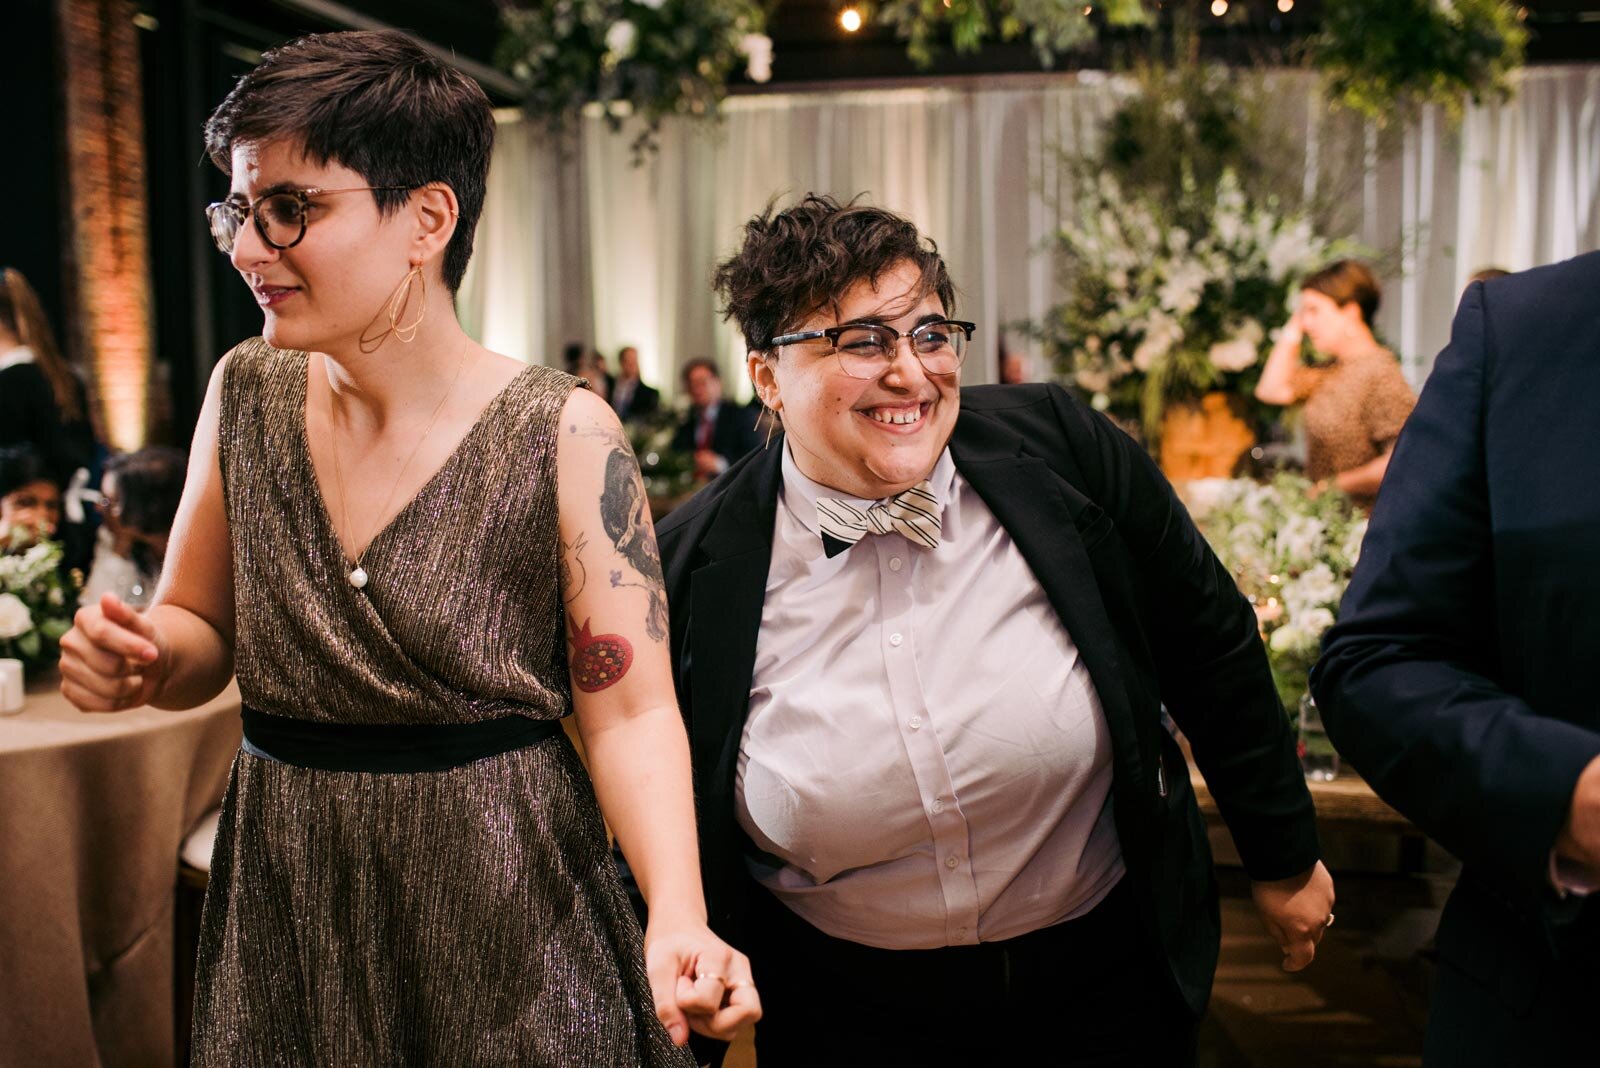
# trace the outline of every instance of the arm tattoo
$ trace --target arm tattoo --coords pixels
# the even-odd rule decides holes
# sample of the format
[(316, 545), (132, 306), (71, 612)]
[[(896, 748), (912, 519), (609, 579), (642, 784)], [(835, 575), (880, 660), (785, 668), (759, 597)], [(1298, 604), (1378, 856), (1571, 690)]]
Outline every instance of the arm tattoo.
[(610, 580), (612, 588), (633, 587), (644, 589), (648, 598), (646, 628), (649, 638), (660, 643), (668, 637), (668, 616), (659, 551), (648, 516), (648, 506), (635, 459), (625, 440), (616, 443), (607, 458), (604, 483), (600, 504), (603, 526), (619, 553), (633, 568), (644, 581), (640, 582), (623, 581), (622, 571), (611, 571)]
[(572, 543), (562, 542), (562, 552), (560, 560), (560, 577), (563, 603), (570, 605), (586, 586), (586, 570), (581, 558), (583, 550), (587, 548), (586, 535), (580, 533)]
[(574, 685), (585, 692), (597, 692), (613, 685), (623, 678), (631, 665), (633, 656), (631, 644), (620, 634), (592, 634), (590, 628), (592, 620), (587, 619), (580, 625), (569, 624), (571, 631), (568, 640), (573, 649), (568, 660)]

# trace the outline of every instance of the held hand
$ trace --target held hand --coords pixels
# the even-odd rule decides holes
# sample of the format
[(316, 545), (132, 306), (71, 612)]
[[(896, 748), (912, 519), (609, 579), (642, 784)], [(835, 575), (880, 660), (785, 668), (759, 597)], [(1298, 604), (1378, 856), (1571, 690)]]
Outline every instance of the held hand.
[(1596, 757), (1587, 765), (1579, 776), (1569, 808), (1568, 815), (1556, 839), (1555, 847), (1557, 855), (1581, 866), (1587, 871), (1600, 877), (1600, 757)]
[(1310, 869), (1289, 879), (1252, 883), (1252, 896), (1266, 928), (1278, 943), (1284, 955), (1283, 969), (1290, 972), (1301, 971), (1313, 961), (1317, 946), (1333, 919), (1334, 885), (1331, 876), (1320, 860)]
[(98, 604), (81, 608), (76, 614), (73, 628), (61, 639), (61, 691), (68, 700), (84, 711), (119, 711), (148, 704), (155, 698), (170, 668), (170, 657), (165, 636), (149, 619), (108, 592)]
[(645, 942), (646, 963), (658, 1016), (676, 1045), (687, 1044), (690, 1030), (723, 1041), (731, 1041), (741, 1027), (760, 1019), (761, 1010), (748, 959), (722, 941), (703, 923), (674, 925), (652, 922), (647, 927)]

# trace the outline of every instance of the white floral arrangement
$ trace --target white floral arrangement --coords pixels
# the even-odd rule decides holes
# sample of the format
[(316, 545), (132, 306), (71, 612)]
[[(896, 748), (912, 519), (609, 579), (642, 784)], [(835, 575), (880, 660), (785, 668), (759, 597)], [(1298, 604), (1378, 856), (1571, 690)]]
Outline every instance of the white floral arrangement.
[(1298, 475), (1281, 474), (1266, 484), (1240, 479), (1199, 480), (1189, 483), (1184, 494), (1195, 521), (1246, 597), (1253, 602), (1280, 695), (1286, 707), (1293, 710), (1306, 690), (1309, 671), (1316, 661), (1324, 632), (1336, 622), (1340, 602), (1359, 557), (1368, 519), (1344, 494), (1331, 490), (1312, 498), (1310, 482)]
[(773, 42), (764, 32), (767, 11), (758, 0), (509, 0), (502, 7), (503, 34), (496, 59), (524, 87), (524, 110), (565, 131), (586, 104), (599, 103), (608, 124), (616, 131), (630, 115), (642, 118), (646, 126), (633, 143), (637, 160), (656, 148), (655, 133), (666, 116), (714, 117), (726, 93), (728, 79), (742, 67), (747, 80), (762, 84), (772, 78)]
[(0, 539), (0, 658), (17, 658), (30, 665), (53, 663), (59, 654), (59, 641), (71, 627), (76, 598), (75, 577), (64, 578), (60, 568), (63, 552), (61, 543), (52, 541), (33, 541), (32, 532), (18, 528)]
[(1156, 434), (1166, 404), (1218, 390), (1250, 397), (1275, 333), (1269, 329), (1285, 319), (1296, 288), (1303, 277), (1344, 252), (1343, 245), (1318, 236), (1309, 215), (1279, 212), (1274, 202), (1251, 203), (1232, 170), (1223, 173), (1210, 198), (1195, 197), (1180, 211), (1163, 211), (1152, 198), (1128, 195), (1114, 178), (1104, 173), (1080, 196), (1076, 218), (1060, 230), (1054, 241), (1067, 275), (1068, 299), (1054, 309), (1042, 332), (1062, 374), (1087, 394), (1093, 407), (1127, 420), (1140, 420), (1148, 439)]

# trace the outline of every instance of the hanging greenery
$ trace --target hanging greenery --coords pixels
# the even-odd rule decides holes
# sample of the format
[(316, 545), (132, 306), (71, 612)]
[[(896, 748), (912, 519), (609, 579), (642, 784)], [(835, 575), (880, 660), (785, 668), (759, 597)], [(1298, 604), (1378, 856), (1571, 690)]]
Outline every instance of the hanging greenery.
[(505, 0), (502, 14), (505, 30), (496, 58), (525, 88), (524, 109), (559, 131), (567, 132), (586, 103), (599, 103), (611, 128), (616, 131), (630, 115), (641, 117), (646, 125), (634, 142), (636, 160), (654, 150), (661, 121), (669, 115), (712, 116), (725, 96), (728, 77), (743, 64), (750, 79), (759, 83), (770, 79), (772, 44), (763, 32), (767, 14), (756, 0)]
[(1381, 124), (1407, 117), (1418, 105), (1437, 104), (1458, 118), (1468, 98), (1480, 104), (1489, 98), (1503, 99), (1511, 94), (1511, 74), (1523, 64), (1527, 33), (1519, 6), (1502, 0), (1324, 0), (1320, 32), (1310, 42), (1311, 63), (1323, 74), (1329, 99)]
[(1153, 20), (1144, 0), (1082, 0), (1070, 3), (1059, 0), (882, 0), (873, 7), (878, 22), (893, 28), (901, 39), (907, 41), (909, 56), (922, 68), (932, 64), (940, 39), (947, 34), (956, 52), (976, 52), (992, 36), (1006, 42), (1025, 35), (1045, 67), (1052, 66), (1056, 55), (1091, 45), (1098, 39), (1097, 14), (1107, 25), (1123, 27), (1147, 25)]

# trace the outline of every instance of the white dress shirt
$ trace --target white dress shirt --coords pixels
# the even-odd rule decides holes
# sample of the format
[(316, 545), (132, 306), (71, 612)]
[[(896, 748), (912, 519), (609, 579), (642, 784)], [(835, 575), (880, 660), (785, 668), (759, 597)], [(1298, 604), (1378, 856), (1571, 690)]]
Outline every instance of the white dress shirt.
[(736, 773), (736, 818), (765, 856), (747, 858), (751, 873), (796, 913), (829, 935), (883, 948), (928, 948), (1009, 939), (1089, 912), (1125, 871), (1110, 807), (1111, 748), (1100, 702), (1079, 653), (1019, 550), (975, 490), (961, 478), (947, 449), (929, 480), (943, 505), (941, 543), (931, 550), (896, 534), (871, 535), (831, 560), (823, 552), (815, 509), (818, 496), (844, 497), (802, 476), (786, 448), (760, 635)]

